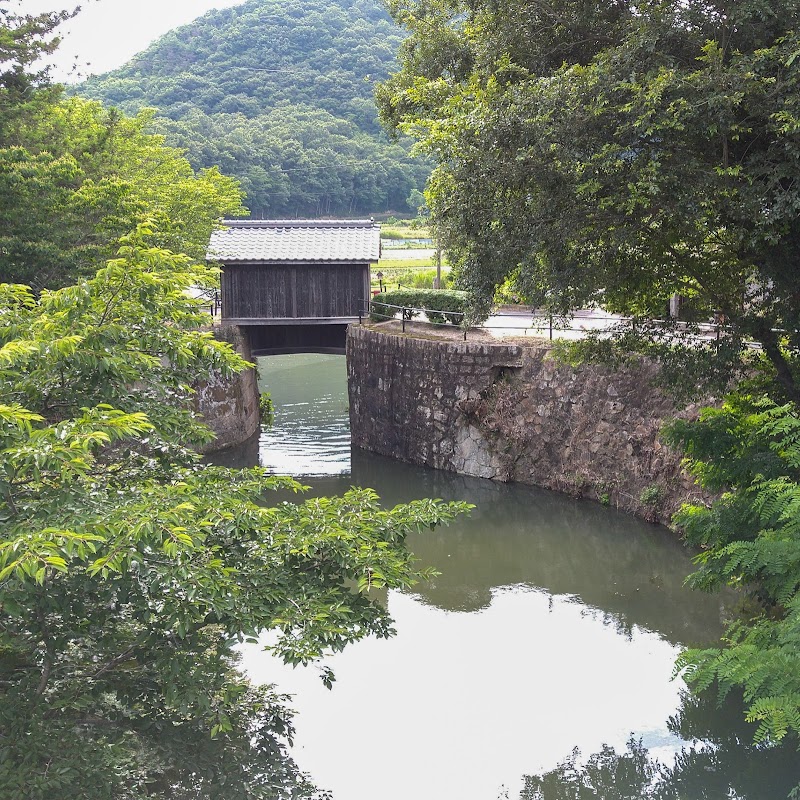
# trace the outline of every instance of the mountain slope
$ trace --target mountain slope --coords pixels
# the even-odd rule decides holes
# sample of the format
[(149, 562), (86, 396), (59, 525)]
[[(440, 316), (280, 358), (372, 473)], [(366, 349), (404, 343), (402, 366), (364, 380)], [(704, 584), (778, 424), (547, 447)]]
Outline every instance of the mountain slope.
[(378, 126), (371, 88), (391, 71), (402, 35), (376, 0), (252, 0), (240, 6), (212, 12), (167, 34), (120, 69), (77, 86), (77, 93), (133, 113), (146, 106), (158, 111), (157, 128), (166, 134), (169, 143), (184, 147), (194, 167), (218, 165), (242, 180), (254, 215), (305, 215), (361, 213), (388, 209), (407, 210), (405, 199), (424, 184), (428, 166), (409, 155), (409, 143), (390, 144)]

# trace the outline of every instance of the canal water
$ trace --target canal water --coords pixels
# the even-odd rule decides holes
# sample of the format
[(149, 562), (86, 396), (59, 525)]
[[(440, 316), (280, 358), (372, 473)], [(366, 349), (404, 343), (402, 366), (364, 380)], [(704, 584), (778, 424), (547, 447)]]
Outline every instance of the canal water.
[(585, 798), (731, 798), (779, 800), (800, 780), (796, 750), (752, 748), (752, 733), (733, 697), (720, 709), (712, 700), (696, 701), (687, 696), (682, 680), (672, 678), (674, 659), (684, 646), (715, 643), (736, 598), (697, 594), (682, 586), (693, 565), (674, 534), (599, 505), (527, 487), (498, 484), (409, 465), (350, 449), (345, 366), (343, 356), (293, 355), (258, 359), (263, 391), (270, 392), (275, 408), (274, 425), (231, 456), (234, 464), (261, 464), (276, 473), (299, 476), (315, 495), (332, 495), (355, 485), (374, 487), (387, 505), (422, 497), (467, 500), (477, 506), (470, 517), (409, 541), (423, 566), (434, 566), (441, 576), (407, 593), (390, 591), (385, 599), (397, 626), (394, 639), (363, 641), (324, 661), (337, 675), (332, 690), (324, 688), (317, 667), (291, 669), (252, 644), (243, 650), (243, 666), (253, 679), (294, 695), (297, 734), (293, 754), (300, 767), (336, 800), (465, 800)]

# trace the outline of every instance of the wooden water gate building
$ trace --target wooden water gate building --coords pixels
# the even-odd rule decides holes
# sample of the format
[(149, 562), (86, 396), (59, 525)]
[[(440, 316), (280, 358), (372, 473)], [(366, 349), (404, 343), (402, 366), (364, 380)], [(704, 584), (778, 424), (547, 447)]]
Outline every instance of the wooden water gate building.
[(253, 354), (304, 352), (344, 352), (347, 325), (357, 320), (369, 297), (371, 266), (380, 258), (380, 226), (371, 220), (224, 220), (225, 228), (212, 234), (207, 259), (221, 265), (221, 310), (223, 323), (246, 327)]

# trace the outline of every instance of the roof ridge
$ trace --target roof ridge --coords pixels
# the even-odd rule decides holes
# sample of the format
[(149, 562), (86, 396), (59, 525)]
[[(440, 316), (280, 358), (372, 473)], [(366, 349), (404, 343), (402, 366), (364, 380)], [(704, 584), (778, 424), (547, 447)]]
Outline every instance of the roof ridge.
[(372, 219), (346, 220), (302, 220), (298, 219), (282, 220), (237, 220), (223, 219), (222, 224), (229, 228), (375, 228), (381, 226)]

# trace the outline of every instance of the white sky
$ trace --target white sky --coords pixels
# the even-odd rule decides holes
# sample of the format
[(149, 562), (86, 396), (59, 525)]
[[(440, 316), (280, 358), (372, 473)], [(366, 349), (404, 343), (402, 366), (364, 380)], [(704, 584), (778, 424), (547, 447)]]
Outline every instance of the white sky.
[[(239, 5), (245, 0), (10, 0), (6, 7), (11, 13), (32, 14), (81, 6), (82, 10), (77, 17), (61, 26), (62, 44), (49, 60), (55, 66), (52, 75), (55, 80), (73, 82), (91, 74), (101, 74), (119, 66), (144, 49), (154, 40), (175, 27), (187, 23), (210, 10)], [(79, 74), (69, 74), (75, 63)]]

